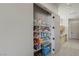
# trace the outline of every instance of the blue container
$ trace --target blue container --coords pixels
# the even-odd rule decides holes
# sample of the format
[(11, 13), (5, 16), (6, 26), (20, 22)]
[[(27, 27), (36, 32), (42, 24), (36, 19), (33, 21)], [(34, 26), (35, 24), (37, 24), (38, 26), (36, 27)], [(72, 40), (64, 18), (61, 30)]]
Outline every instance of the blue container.
[(50, 51), (50, 48), (46, 46), (42, 48), (42, 54), (45, 56), (47, 56)]

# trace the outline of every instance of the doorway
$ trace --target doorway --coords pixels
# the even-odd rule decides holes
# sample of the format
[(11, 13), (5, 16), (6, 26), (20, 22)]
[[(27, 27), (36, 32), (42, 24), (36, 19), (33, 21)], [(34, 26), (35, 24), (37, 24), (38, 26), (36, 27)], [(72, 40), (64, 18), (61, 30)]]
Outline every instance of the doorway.
[(68, 31), (69, 35), (69, 39), (79, 39), (79, 19), (69, 19), (69, 24), (67, 25), (69, 25), (68, 29), (70, 29)]

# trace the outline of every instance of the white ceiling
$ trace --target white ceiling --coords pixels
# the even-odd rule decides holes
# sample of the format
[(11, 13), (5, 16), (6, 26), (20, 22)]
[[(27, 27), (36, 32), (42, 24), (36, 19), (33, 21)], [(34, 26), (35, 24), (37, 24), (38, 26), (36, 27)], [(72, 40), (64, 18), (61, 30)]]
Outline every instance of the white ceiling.
[(71, 17), (79, 17), (79, 3), (62, 3), (58, 4), (58, 10), (59, 8), (58, 12), (63, 14), (64, 15)]

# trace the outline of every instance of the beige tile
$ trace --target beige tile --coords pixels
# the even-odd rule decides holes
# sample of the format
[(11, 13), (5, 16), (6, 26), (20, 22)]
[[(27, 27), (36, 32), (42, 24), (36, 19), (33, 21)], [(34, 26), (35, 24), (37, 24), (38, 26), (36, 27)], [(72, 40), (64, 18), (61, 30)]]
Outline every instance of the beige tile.
[(60, 50), (56, 55), (57, 56), (79, 56), (79, 40), (73, 39), (72, 39), (68, 41), (63, 45), (62, 46)]

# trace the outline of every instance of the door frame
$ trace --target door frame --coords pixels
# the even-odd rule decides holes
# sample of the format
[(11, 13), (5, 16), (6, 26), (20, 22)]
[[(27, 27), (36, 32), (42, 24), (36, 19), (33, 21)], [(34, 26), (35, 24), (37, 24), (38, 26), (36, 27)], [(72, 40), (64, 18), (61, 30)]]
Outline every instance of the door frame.
[(69, 39), (73, 38), (71, 36), (71, 30), (70, 25), (71, 21), (73, 21), (78, 20), (79, 22), (79, 18), (70, 18), (72, 19), (68, 19), (68, 39)]

